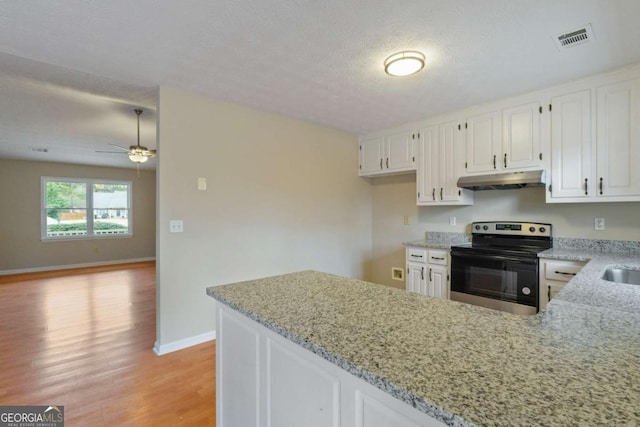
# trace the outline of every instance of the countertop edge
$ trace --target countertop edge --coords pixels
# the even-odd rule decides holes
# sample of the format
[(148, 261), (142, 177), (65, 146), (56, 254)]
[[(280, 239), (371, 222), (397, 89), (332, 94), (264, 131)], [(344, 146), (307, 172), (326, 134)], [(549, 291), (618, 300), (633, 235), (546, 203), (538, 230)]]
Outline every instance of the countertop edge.
[(251, 312), (215, 293), (215, 287), (210, 287), (205, 291), (210, 297), (245, 316), (290, 341), (306, 349), (358, 378), (363, 380), (391, 396), (452, 427), (476, 427), (476, 425), (458, 416), (447, 411), (436, 405), (421, 398), (402, 388), (397, 386), (383, 378), (353, 364), (343, 358), (332, 353), (282, 328)]

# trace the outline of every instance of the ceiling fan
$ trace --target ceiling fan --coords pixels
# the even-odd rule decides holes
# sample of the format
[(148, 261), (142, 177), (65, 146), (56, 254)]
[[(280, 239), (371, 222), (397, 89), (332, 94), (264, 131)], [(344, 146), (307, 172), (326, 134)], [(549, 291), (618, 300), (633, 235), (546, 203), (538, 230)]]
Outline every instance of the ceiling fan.
[(124, 151), (120, 152), (110, 151), (96, 151), (102, 153), (109, 153), (128, 154), (130, 160), (136, 163), (142, 163), (146, 162), (149, 158), (157, 156), (156, 155), (157, 150), (153, 149), (151, 150), (144, 146), (140, 146), (140, 116), (144, 110), (140, 109), (135, 109), (134, 111), (137, 116), (137, 145), (133, 145), (128, 148), (113, 144), (108, 144), (119, 149)]

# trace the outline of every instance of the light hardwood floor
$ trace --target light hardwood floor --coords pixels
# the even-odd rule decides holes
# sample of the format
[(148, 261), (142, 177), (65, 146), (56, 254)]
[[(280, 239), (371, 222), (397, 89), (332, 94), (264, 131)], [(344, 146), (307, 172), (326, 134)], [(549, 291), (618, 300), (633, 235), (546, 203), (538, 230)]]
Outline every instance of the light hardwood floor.
[(65, 426), (215, 426), (215, 344), (210, 342), (158, 357), (152, 350), (155, 340), (155, 263), (136, 263), (123, 265), (8, 276), (0, 276), (0, 405), (65, 405)]

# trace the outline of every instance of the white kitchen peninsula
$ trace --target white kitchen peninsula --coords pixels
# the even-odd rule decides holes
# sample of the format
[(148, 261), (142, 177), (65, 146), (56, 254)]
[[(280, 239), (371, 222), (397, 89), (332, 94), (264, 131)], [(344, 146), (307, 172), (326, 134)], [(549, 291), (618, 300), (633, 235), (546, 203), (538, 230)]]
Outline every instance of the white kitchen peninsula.
[(592, 260), (538, 316), (523, 317), (447, 300), (431, 298), (402, 290), (318, 272), (309, 271), (209, 288), (206, 292), (217, 300), (217, 414), (219, 427), (241, 426), (428, 426), (571, 425), (590, 426), (639, 424), (640, 366), (640, 287), (618, 284), (624, 296), (623, 306), (617, 298), (608, 299), (603, 291), (596, 306), (589, 305), (591, 298), (580, 298), (582, 291), (592, 294), (603, 283), (597, 276), (611, 260), (640, 269), (640, 258), (636, 255)]

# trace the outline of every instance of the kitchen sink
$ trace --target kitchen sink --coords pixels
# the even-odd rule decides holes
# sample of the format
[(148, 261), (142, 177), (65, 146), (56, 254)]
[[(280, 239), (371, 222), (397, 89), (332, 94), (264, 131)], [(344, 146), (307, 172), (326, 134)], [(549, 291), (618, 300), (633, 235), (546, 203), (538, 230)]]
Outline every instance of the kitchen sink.
[(640, 285), (640, 270), (635, 270), (624, 268), (607, 268), (604, 273), (602, 279), (613, 282), (629, 284)]

